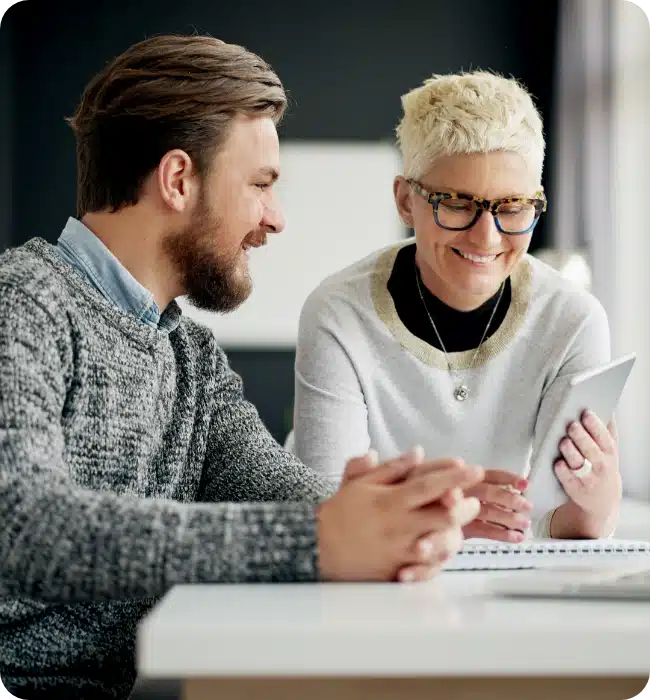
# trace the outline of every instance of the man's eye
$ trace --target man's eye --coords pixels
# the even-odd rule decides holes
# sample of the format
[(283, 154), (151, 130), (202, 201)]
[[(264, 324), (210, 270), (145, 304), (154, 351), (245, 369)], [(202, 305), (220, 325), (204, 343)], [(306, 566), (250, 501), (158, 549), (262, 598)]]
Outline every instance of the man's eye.
[(259, 183), (255, 185), (261, 190), (263, 191), (268, 189), (271, 186), (267, 183)]

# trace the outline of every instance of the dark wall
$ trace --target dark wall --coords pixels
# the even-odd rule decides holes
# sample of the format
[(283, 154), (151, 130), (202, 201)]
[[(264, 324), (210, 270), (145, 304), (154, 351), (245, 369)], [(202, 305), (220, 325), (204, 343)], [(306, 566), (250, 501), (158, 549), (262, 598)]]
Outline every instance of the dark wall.
[[(85, 83), (108, 60), (134, 42), (157, 33), (201, 31), (241, 44), (264, 56), (279, 73), (294, 102), (281, 131), (286, 138), (323, 139), (391, 139), (400, 113), (400, 96), (432, 73), (474, 68), (489, 68), (521, 78), (537, 97), (546, 123), (550, 123), (556, 11), (556, 3), (548, 0), (527, 0), (526, 14), (531, 24), (523, 23), (520, 0), (490, 0), (488, 14), (484, 0), (407, 0), (384, 7), (378, 3), (333, 1), (305, 4), (308, 10), (296, 10), (294, 3), (269, 3), (255, 0), (239, 3), (221, 3), (190, 0), (169, 3), (164, 0), (83, 0), (60, 0), (56, 3), (28, 0), (11, 7), (4, 18), (14, 32), (15, 49), (14, 174), (16, 183), (13, 239), (17, 244), (37, 234), (54, 240), (68, 215), (74, 211), (74, 142), (64, 118), (72, 113)], [(545, 238), (543, 222), (535, 235), (538, 242)]]
[[(400, 112), (400, 96), (434, 73), (480, 68), (495, 70), (521, 79), (536, 97), (546, 124), (551, 120), (557, 0), (528, 0), (524, 5), (518, 0), (405, 0), (395, 3), (330, 0), (325, 3), (304, 3), (304, 9), (297, 9), (299, 3), (250, 1), (221, 3), (204, 0), (133, 0), (57, 1), (26, 0), (9, 9), (3, 23), (1, 57), (9, 55), (7, 25), (13, 35), (13, 64), (8, 63), (16, 94), (10, 116), (0, 107), (0, 128), (11, 117), (12, 171), (14, 184), (11, 241), (17, 245), (36, 235), (54, 241), (75, 205), (74, 138), (63, 118), (72, 114), (86, 82), (104, 63), (136, 41), (162, 32), (206, 32), (259, 53), (276, 68), (290, 94), (292, 104), (281, 130), (285, 139), (392, 140)], [(281, 438), (290, 407), (293, 384), (293, 352), (234, 352), (233, 362), (243, 375), (249, 393), (273, 432)], [(6, 77), (0, 77), (0, 105), (7, 105), (10, 91)], [(536, 231), (532, 249), (544, 244), (547, 232), (543, 220)], [(4, 227), (10, 207), (1, 206)], [(2, 187), (0, 206), (7, 200), (6, 188)], [(272, 388), (268, 383), (269, 376), (280, 377)], [(277, 372), (266, 371), (272, 361)]]
[(294, 350), (278, 349), (270, 349), (263, 351), (238, 348), (228, 348), (228, 355), (231, 366), (244, 380), (246, 398), (254, 404), (269, 430), (282, 443), (293, 424), (294, 369), (295, 355)]
[(13, 34), (12, 23), (4, 17), (0, 27), (0, 252), (10, 245), (12, 234), (12, 170), (13, 166), (12, 151), (13, 139), (12, 118), (15, 107), (13, 96)]

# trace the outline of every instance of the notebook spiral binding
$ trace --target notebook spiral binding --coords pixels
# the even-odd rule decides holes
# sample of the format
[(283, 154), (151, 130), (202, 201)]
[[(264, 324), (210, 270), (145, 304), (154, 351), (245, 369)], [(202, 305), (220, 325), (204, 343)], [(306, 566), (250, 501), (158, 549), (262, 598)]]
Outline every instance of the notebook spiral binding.
[(594, 547), (594, 542), (586, 541), (584, 545), (574, 543), (568, 544), (560, 542), (556, 543), (534, 543), (518, 545), (474, 545), (459, 552), (463, 556), (482, 556), (488, 554), (494, 554), (504, 556), (518, 556), (536, 554), (547, 554), (551, 553), (562, 554), (605, 554), (650, 553), (650, 543), (604, 543)]

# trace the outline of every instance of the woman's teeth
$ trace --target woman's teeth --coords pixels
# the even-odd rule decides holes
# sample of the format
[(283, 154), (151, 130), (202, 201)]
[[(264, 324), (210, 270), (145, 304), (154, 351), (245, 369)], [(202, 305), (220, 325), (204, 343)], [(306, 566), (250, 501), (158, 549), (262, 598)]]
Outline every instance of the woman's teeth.
[(489, 263), (493, 261), (498, 257), (495, 253), (494, 255), (482, 256), (468, 253), (455, 249), (458, 254), (464, 258), (477, 263)]

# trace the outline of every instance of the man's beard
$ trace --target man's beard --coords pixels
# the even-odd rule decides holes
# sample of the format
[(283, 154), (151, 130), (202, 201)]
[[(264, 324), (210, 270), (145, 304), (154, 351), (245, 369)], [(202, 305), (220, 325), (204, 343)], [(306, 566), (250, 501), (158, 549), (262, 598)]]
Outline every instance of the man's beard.
[(216, 250), (222, 225), (217, 216), (211, 216), (203, 201), (199, 203), (195, 217), (186, 230), (168, 237), (164, 243), (165, 251), (178, 272), (185, 294), (190, 302), (198, 308), (210, 311), (226, 313), (239, 307), (249, 296), (252, 290), (252, 282), (242, 259), (243, 253), (241, 249), (229, 258), (219, 256)]

